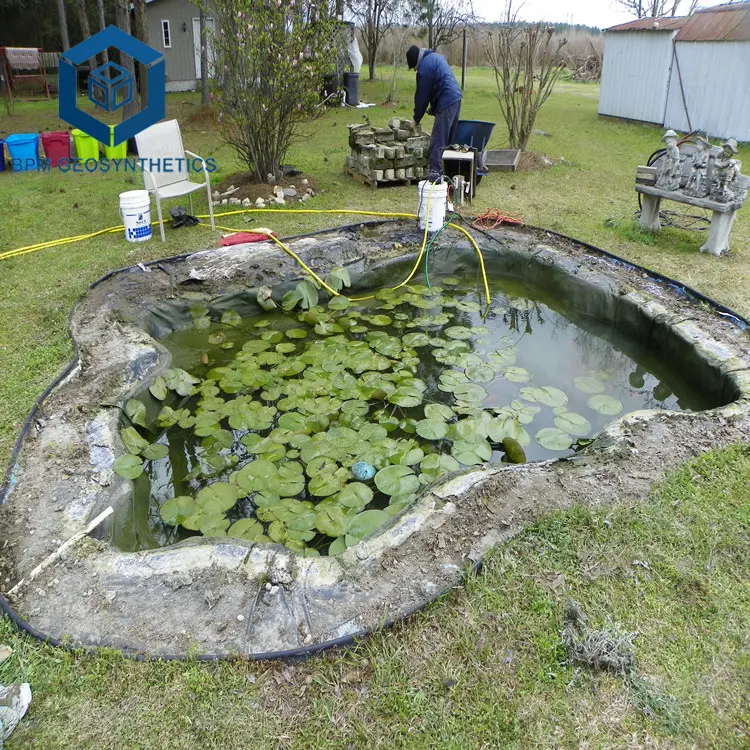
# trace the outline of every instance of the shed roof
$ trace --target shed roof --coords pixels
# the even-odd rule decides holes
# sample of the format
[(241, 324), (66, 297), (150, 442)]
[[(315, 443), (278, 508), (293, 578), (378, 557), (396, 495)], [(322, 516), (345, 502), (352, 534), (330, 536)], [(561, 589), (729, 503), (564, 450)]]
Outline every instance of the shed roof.
[(632, 21), (611, 27), (604, 31), (610, 32), (643, 31), (658, 32), (673, 31), (681, 29), (689, 19), (688, 17), (667, 17), (653, 18), (649, 17)]
[(750, 2), (737, 3), (720, 5), (698, 11), (688, 18), (676, 37), (675, 41), (695, 42), (708, 41), (750, 41)]

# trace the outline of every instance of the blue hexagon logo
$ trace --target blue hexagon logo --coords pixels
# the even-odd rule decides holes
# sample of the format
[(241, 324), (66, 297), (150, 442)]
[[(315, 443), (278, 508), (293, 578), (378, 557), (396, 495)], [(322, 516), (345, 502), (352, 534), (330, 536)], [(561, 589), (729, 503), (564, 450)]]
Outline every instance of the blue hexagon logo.
[[(110, 26), (67, 51), (60, 59), (59, 70), (59, 118), (79, 129), (106, 145), (116, 146), (163, 119), (166, 111), (166, 99), (165, 95), (166, 69), (164, 55), (114, 26)], [(114, 48), (147, 66), (148, 100), (146, 105), (140, 112), (115, 126), (113, 138), (110, 144), (110, 127), (90, 114), (78, 108), (77, 81), (77, 67), (108, 48)], [(130, 102), (135, 95), (135, 81), (125, 68), (111, 62), (89, 73), (88, 89), (89, 99), (97, 108), (107, 112), (116, 112)]]

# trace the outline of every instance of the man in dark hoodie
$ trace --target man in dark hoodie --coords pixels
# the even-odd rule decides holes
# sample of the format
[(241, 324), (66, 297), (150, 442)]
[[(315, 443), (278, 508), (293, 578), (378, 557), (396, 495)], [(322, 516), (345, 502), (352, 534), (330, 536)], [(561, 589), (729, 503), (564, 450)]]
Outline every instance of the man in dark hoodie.
[(445, 58), (429, 49), (421, 49), (414, 45), (408, 49), (406, 56), (409, 69), (416, 69), (416, 89), (415, 96), (414, 125), (418, 126), (430, 106), (430, 112), (435, 118), (431, 136), (429, 160), (429, 179), (434, 180), (442, 173), (441, 159), (443, 150), (454, 143), (460, 112), (462, 96), (459, 86)]

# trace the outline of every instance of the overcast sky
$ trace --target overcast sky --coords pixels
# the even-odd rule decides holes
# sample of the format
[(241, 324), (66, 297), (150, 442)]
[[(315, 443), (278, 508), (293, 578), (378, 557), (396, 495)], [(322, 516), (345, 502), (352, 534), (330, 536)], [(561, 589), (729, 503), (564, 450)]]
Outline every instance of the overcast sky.
[[(631, 20), (632, 16), (622, 10), (614, 0), (526, 0), (522, 4), (517, 0), (515, 5), (520, 6), (520, 19), (528, 21), (567, 22), (604, 28)], [(474, 0), (474, 9), (487, 21), (497, 21), (501, 18), (505, 4), (504, 0)]]

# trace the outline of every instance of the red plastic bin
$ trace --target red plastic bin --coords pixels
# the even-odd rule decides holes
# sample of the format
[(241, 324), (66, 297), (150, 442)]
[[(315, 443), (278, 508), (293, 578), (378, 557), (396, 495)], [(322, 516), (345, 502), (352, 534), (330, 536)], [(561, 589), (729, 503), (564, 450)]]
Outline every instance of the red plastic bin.
[(50, 161), (51, 167), (57, 167), (61, 159), (70, 159), (70, 135), (68, 131), (55, 131), (53, 132), (41, 133), (41, 138), (45, 154)]

